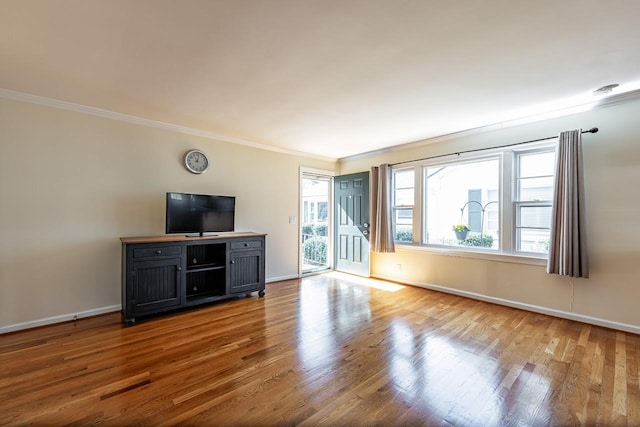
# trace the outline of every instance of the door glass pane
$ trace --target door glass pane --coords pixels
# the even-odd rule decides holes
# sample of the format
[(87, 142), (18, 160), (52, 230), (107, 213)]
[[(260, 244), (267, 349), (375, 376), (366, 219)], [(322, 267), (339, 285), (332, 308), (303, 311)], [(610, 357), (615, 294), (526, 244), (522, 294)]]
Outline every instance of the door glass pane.
[(321, 222), (326, 222), (328, 218), (328, 203), (326, 202), (318, 202), (318, 221)]
[(330, 255), (328, 252), (329, 242), (328, 240), (330, 235), (329, 231), (328, 212), (330, 188), (331, 183), (329, 178), (319, 177), (303, 177), (302, 188), (302, 204), (303, 212), (302, 217), (304, 222), (301, 225), (301, 247), (303, 263), (302, 272), (306, 273), (330, 268)]

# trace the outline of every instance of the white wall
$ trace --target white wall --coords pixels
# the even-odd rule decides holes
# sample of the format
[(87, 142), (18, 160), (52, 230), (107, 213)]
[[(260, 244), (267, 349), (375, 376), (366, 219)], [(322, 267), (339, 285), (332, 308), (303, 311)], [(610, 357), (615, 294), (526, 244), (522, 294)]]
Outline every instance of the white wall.
[[(117, 307), (120, 303), (120, 237), (164, 234), (164, 193), (170, 191), (236, 195), (238, 204), (237, 229), (267, 232), (267, 278), (272, 280), (297, 274), (298, 262), (297, 245), (298, 225), (288, 225), (288, 215), (298, 215), (299, 166), (333, 170), (334, 163), (293, 156), (22, 102), (0, 99), (0, 332), (49, 318), (64, 320), (67, 315)], [(546, 274), (543, 267), (440, 255), (422, 251), (399, 251), (395, 254), (372, 254), (372, 274), (412, 283), (432, 284), (588, 317), (640, 327), (638, 263), (640, 259), (640, 101), (635, 101), (569, 116), (420, 146), (341, 161), (341, 174), (362, 171), (380, 163), (401, 161), (472, 148), (504, 144), (557, 134), (562, 130), (598, 126), (601, 132), (584, 137), (588, 226), (590, 243), (591, 279), (574, 279), (575, 290), (566, 278)], [(183, 153), (192, 148), (201, 148), (211, 156), (212, 169), (200, 177), (186, 172), (181, 163)]]
[[(298, 215), (299, 166), (334, 170), (335, 163), (284, 154), (48, 107), (4, 99), (0, 99), (0, 332), (36, 324), (44, 319), (63, 320), (72, 314), (113, 310), (120, 305), (121, 237), (159, 235), (164, 234), (165, 193), (169, 191), (232, 195), (236, 196), (236, 228), (240, 231), (267, 232), (266, 276), (268, 281), (298, 274), (298, 224), (289, 225), (289, 215)], [(182, 157), (186, 151), (195, 148), (205, 150), (212, 164), (209, 171), (202, 175), (190, 174), (182, 165)]]
[(431, 144), (342, 160), (339, 173), (349, 173), (368, 169), (373, 165), (410, 160), (468, 149), (506, 144), (556, 135), (561, 131), (569, 129), (599, 127), (600, 133), (583, 135), (587, 208), (587, 214), (591, 275), (590, 279), (572, 279), (546, 274), (542, 266), (528, 265), (450, 256), (419, 250), (399, 250), (394, 254), (372, 254), (372, 274), (410, 283), (444, 286), (455, 292), (472, 293), (568, 314), (572, 317), (598, 321), (605, 320), (607, 324), (640, 331), (640, 205), (640, 100), (633, 100), (626, 103), (535, 123), (472, 135), (454, 138)]

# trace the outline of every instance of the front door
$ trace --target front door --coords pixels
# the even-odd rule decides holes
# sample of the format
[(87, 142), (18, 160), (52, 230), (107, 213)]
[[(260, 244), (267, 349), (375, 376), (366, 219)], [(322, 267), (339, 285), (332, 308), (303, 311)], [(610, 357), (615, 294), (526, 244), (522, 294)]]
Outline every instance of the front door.
[(339, 176), (334, 178), (335, 192), (335, 269), (344, 272), (369, 277), (370, 273), (369, 260), (369, 172), (363, 172)]

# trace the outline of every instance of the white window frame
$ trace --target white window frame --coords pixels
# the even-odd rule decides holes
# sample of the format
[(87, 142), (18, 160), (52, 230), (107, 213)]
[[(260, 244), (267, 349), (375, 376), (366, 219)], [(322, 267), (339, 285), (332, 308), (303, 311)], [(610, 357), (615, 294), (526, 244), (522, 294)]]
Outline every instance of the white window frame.
[[(395, 241), (400, 251), (413, 250), (434, 252), (457, 256), (488, 259), (537, 265), (545, 265), (548, 254), (526, 252), (517, 250), (517, 206), (538, 203), (548, 206), (550, 201), (517, 201), (518, 155), (530, 154), (555, 150), (555, 142), (546, 142), (529, 144), (524, 148), (516, 147), (500, 148), (484, 151), (480, 153), (465, 153), (458, 155), (456, 159), (446, 161), (441, 159), (416, 161), (393, 168), (394, 176), (396, 171), (414, 169), (415, 184), (414, 189), (413, 224), (413, 243)], [(425, 239), (423, 232), (426, 228), (426, 219), (423, 205), (424, 195), (424, 170), (428, 167), (433, 167), (476, 162), (498, 157), (500, 162), (499, 173), (499, 199), (500, 203), (499, 218), (499, 249), (476, 248), (429, 244), (424, 243)], [(394, 210), (394, 215), (393, 219), (395, 228), (395, 194), (393, 194)], [(392, 189), (395, 193), (395, 180)]]
[[(415, 242), (416, 230), (416, 225), (418, 216), (415, 216), (418, 214), (416, 192), (416, 172), (414, 168), (410, 167), (404, 167), (400, 168), (394, 168), (392, 172), (392, 224), (394, 238), (396, 234), (396, 214), (397, 210), (412, 210), (412, 235)], [(395, 205), (396, 174), (408, 171), (413, 170), (414, 174), (414, 205)], [(408, 244), (408, 242), (394, 240), (400, 244)]]
[[(514, 163), (513, 190), (513, 209), (514, 223), (512, 229), (513, 234), (512, 238), (513, 252), (519, 255), (542, 258), (543, 256), (546, 260), (547, 254), (535, 252), (531, 252), (518, 250), (518, 228), (535, 229), (535, 227), (520, 227), (519, 215), (522, 207), (552, 207), (552, 200), (520, 200), (518, 180), (523, 179), (520, 176), (520, 163), (518, 160), (520, 156), (532, 155), (553, 152), (555, 152), (555, 145), (545, 144), (545, 146), (528, 149), (514, 151), (513, 159)], [(546, 176), (528, 177), (524, 179), (550, 177), (555, 175), (544, 175)], [(549, 228), (541, 228), (539, 229), (550, 230), (550, 225)]]

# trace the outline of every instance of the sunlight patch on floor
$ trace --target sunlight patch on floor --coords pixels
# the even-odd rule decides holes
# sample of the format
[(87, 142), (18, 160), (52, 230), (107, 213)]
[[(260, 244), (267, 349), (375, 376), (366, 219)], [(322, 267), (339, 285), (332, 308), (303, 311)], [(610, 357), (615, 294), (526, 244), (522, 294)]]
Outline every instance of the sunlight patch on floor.
[(389, 292), (395, 292), (405, 288), (405, 286), (399, 284), (376, 279), (362, 277), (344, 273), (333, 271), (334, 272), (326, 273), (325, 275), (332, 278), (347, 281), (352, 283), (369, 287)]

